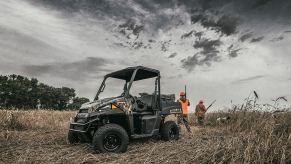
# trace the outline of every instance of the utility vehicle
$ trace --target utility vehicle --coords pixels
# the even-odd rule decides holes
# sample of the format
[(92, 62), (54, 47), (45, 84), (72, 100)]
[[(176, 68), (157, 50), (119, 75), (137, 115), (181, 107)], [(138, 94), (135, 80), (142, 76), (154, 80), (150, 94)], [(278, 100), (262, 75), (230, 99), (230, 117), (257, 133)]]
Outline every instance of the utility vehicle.
[[(160, 72), (157, 70), (141, 66), (136, 67), (129, 67), (106, 75), (97, 93), (93, 102), (83, 104), (77, 113), (75, 117), (71, 119), (68, 135), (68, 143), (73, 144), (79, 142), (89, 142), (97, 152), (124, 152), (127, 150), (127, 146), (130, 140), (139, 138), (159, 136), (165, 140), (175, 140), (179, 139), (179, 127), (175, 121), (165, 121), (165, 119), (168, 115), (182, 111), (179, 103), (175, 101), (175, 95), (162, 95), (161, 93)], [(100, 99), (99, 96), (106, 89), (107, 79), (118, 79), (124, 82), (124, 86), (122, 86), (120, 95), (113, 97)], [(153, 83), (152, 85), (154, 92), (152, 93), (140, 92), (138, 97), (131, 94), (131, 87), (138, 81), (146, 79), (153, 79)], [(117, 86), (112, 87), (107, 89), (113, 89)]]

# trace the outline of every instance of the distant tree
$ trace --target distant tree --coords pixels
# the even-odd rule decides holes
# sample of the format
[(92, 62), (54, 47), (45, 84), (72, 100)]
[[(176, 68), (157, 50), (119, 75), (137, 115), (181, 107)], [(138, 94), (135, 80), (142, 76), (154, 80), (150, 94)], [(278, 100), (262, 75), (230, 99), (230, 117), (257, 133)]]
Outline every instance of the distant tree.
[(68, 107), (68, 108), (73, 109), (79, 109), (81, 106), (83, 104), (90, 101), (88, 98), (80, 97), (82, 98), (76, 97), (75, 98), (74, 97), (72, 102)]
[(17, 108), (26, 109), (30, 108), (34, 109), (39, 108), (50, 109), (54, 109), (61, 110), (74, 107), (75, 108), (79, 107), (83, 102), (88, 102), (90, 99), (76, 97), (75, 90), (72, 88), (65, 87), (59, 88), (52, 87), (38, 81), (37, 79), (33, 78), (29, 79), (25, 77), (19, 75), (11, 74), (13, 75), (4, 76), (0, 75), (0, 108)]

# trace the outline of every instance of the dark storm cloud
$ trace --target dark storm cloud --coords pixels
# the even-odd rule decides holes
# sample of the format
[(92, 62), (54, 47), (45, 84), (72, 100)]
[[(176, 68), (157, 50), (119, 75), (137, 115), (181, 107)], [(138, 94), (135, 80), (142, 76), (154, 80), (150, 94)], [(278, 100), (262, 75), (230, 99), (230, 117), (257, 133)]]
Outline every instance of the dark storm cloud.
[(204, 14), (200, 13), (198, 14), (192, 14), (191, 18), (189, 19), (191, 19), (191, 23), (193, 24), (198, 23), (198, 22), (207, 18)]
[[(38, 4), (44, 4), (54, 8), (65, 12), (69, 15), (76, 13), (89, 13), (93, 19), (108, 21), (113, 27), (109, 30), (118, 33), (118, 36), (122, 35), (125, 37), (118, 44), (123, 47), (127, 47), (135, 50), (143, 48), (159, 47), (161, 52), (166, 52), (170, 50), (172, 44), (160, 40), (154, 37), (157, 32), (163, 32), (172, 29), (176, 29), (180, 26), (190, 21), (194, 24), (199, 24), (208, 29), (213, 30), (225, 37), (242, 32), (239, 26), (242, 24), (248, 26), (250, 21), (258, 24), (269, 23), (274, 20), (283, 22), (288, 25), (291, 12), (291, 1), (288, 2), (281, 0), (276, 1), (272, 0), (238, 0), (234, 1), (228, 0), (192, 0), (166, 1), (150, 0), (146, 1), (140, 0), (126, 1), (121, 0), (115, 1), (101, 0), (97, 1), (93, 0), (30, 0)], [(181, 61), (184, 68), (194, 67), (197, 65), (211, 65), (212, 62), (216, 62), (220, 60), (218, 47), (223, 43), (219, 40), (208, 40), (202, 39), (203, 32), (197, 32), (193, 30), (181, 36), (182, 39), (196, 37), (194, 48), (201, 49), (198, 53)], [(257, 35), (255, 28), (252, 32), (243, 34), (238, 40), (242, 42), (248, 40), (252, 43), (258, 42), (264, 39), (264, 37), (252, 38)], [(143, 34), (147, 35), (147, 39), (156, 39), (157, 43), (148, 43), (142, 40)], [(229, 50), (229, 57), (236, 57), (240, 49)], [(172, 12), (176, 10), (180, 12)], [(152, 45), (157, 44), (157, 46)]]
[(127, 22), (121, 24), (117, 27), (119, 27), (119, 32), (124, 35), (126, 35), (126, 37), (130, 37), (128, 35), (132, 34), (136, 36), (136, 40), (139, 36), (139, 34), (143, 29), (144, 27), (142, 25), (138, 25), (135, 21), (131, 20), (130, 20), (126, 21)]
[(181, 36), (181, 39), (189, 38), (190, 37), (196, 33), (196, 31), (195, 30), (191, 30), (191, 31), (186, 33)]
[(177, 53), (173, 53), (167, 58), (173, 58), (177, 56)]
[[(217, 1), (213, 0), (183, 0), (175, 1), (173, 0), (169, 1), (147, 0), (148, 1), (141, 0), (125, 1), (91, 0), (29, 0), (37, 4), (45, 4), (60, 10), (67, 11), (67, 13), (86, 12), (91, 14), (99, 18), (104, 18), (109, 17), (118, 20), (122, 19), (127, 20), (140, 20), (145, 24), (149, 23), (154, 29), (166, 27), (169, 24), (176, 25), (184, 22), (179, 15), (160, 12), (166, 9), (172, 9), (176, 7), (185, 7), (188, 13), (192, 15), (191, 20), (194, 23), (201, 21), (207, 21), (208, 17), (205, 15), (220, 16), (217, 21), (217, 19), (208, 20), (209, 25), (220, 28), (222, 32), (228, 35), (235, 32), (238, 21), (237, 17), (232, 16), (234, 15), (242, 17), (246, 17), (249, 19), (256, 19), (263, 22), (260, 18), (266, 16), (271, 20), (274, 18), (282, 17), (289, 18), (291, 13), (291, 2), (284, 0), (238, 0), (234, 1), (226, 0), (221, 0)], [(148, 16), (152, 14), (154, 16)]]
[(190, 37), (195, 36), (199, 41), (201, 39), (204, 34), (205, 33), (201, 31), (199, 32), (194, 31), (196, 30), (191, 30), (191, 31), (186, 33), (181, 36), (181, 39), (192, 38)]
[(218, 62), (220, 58), (220, 56), (218, 56), (219, 50), (216, 49), (223, 43), (219, 40), (217, 40), (201, 39), (203, 40), (195, 41), (193, 47), (197, 49), (202, 49), (202, 50), (194, 55), (181, 60), (182, 66), (184, 68), (188, 70), (188, 71), (192, 71), (197, 65), (202, 65), (207, 64), (205, 65), (210, 66), (212, 62)]
[(239, 41), (243, 42), (247, 40), (252, 37), (253, 33), (254, 32), (248, 32), (250, 33), (243, 34), (239, 39)]
[(196, 15), (192, 15), (191, 18), (191, 22), (194, 23), (200, 22), (202, 26), (203, 26), (206, 28), (210, 28), (216, 31), (216, 32), (220, 32), (223, 34), (227, 35), (231, 35), (237, 32), (237, 28), (239, 21), (240, 20), (236, 17), (225, 15), (221, 16), (218, 20), (215, 20), (215, 18), (207, 15), (205, 14), (200, 14)]
[(129, 6), (126, 6), (126, 4), (119, 1), (97, 0), (99, 1), (91, 0), (81, 0), (83, 1), (77, 0), (30, 0), (37, 4), (44, 4), (52, 7), (56, 9), (61, 10), (66, 12), (66, 14), (73, 14), (77, 12), (86, 12), (100, 18), (105, 17), (103, 16), (116, 17), (117, 19), (124, 18), (129, 18), (135, 14), (137, 14), (134, 10), (134, 9)]
[(200, 41), (195, 41), (195, 42), (193, 46), (195, 48), (201, 48), (205, 51), (213, 51), (217, 49), (215, 48), (219, 46), (223, 43), (221, 41), (217, 39), (218, 40), (214, 40), (204, 39)]
[(262, 37), (253, 38), (250, 42), (254, 43), (255, 42), (259, 42), (263, 40), (264, 38), (264, 36), (260, 36)]
[(217, 47), (219, 47), (222, 43), (219, 39), (215, 40), (203, 39), (204, 40), (196, 41), (195, 42), (193, 46), (195, 48), (202, 48), (205, 55), (206, 54), (212, 52), (217, 51)]
[(192, 71), (197, 65), (201, 65), (198, 58), (199, 58), (198, 54), (195, 54), (195, 55), (187, 57), (187, 58), (181, 60), (182, 66), (184, 68), (188, 70), (188, 71)]
[(103, 58), (91, 57), (89, 57), (84, 60), (74, 62), (56, 63), (44, 65), (27, 65), (23, 66), (24, 73), (25, 73), (31, 76), (42, 76), (46, 75), (54, 77), (59, 77), (68, 79), (73, 80), (78, 80), (82, 81), (85, 77), (85, 79), (95, 78), (99, 76), (99, 73), (108, 71), (111, 69), (104, 69), (104, 66), (109, 63), (109, 61)]
[[(31, 0), (33, 4), (44, 5), (63, 11), (68, 15), (74, 15), (75, 13), (88, 14), (94, 19), (107, 21), (112, 19), (116, 21), (115, 23), (109, 22), (114, 30), (121, 35), (124, 35), (124, 39), (129, 41), (122, 42), (124, 46), (135, 49), (144, 48), (148, 48), (144, 42), (140, 43), (136, 43), (136, 40), (133, 41), (129, 39), (137, 39), (141, 37), (140, 34), (142, 32), (152, 37), (160, 30), (166, 31), (177, 27), (183, 25), (189, 21), (193, 23), (199, 23), (204, 27), (227, 36), (240, 32), (238, 26), (243, 23), (247, 23), (253, 20), (259, 22), (277, 20), (281, 19), (286, 20), (285, 23), (290, 20), (291, 10), (291, 2), (288, 2), (281, 0), (276, 1), (272, 0), (238, 0), (234, 1), (226, 0), (221, 0), (217, 1), (213, 0), (181, 0), (177, 1), (173, 0), (169, 1), (147, 0), (149, 1), (137, 0), (130, 1), (122, 0), (115, 1), (101, 0), (97, 1), (93, 0)], [(180, 37), (185, 38), (195, 35), (199, 39), (201, 39), (203, 33), (196, 33), (193, 31)], [(246, 34), (240, 38), (242, 42), (250, 38), (250, 34)], [(136, 38), (130, 38), (133, 34)], [(190, 16), (192, 20), (187, 20)], [(164, 45), (162, 51), (165, 51)], [(173, 12), (177, 9), (178, 12)], [(189, 17), (184, 15), (189, 15)]]
[(161, 51), (165, 52), (168, 51), (171, 41), (172, 40), (167, 40), (169, 41), (162, 41), (160, 42), (161, 46)]
[(238, 52), (242, 49), (237, 49), (233, 50), (230, 50), (228, 55), (229, 57), (234, 58), (238, 56)]
[(188, 20), (183, 20), (179, 14), (170, 12), (163, 12), (166, 10), (171, 10), (177, 4), (174, 1), (165, 3), (158, 1), (151, 0), (147, 1), (138, 0), (130, 1), (119, 1), (97, 0), (99, 1), (91, 0), (48, 0), (30, 0), (37, 4), (43, 4), (65, 12), (67, 15), (71, 15), (75, 13), (87, 13), (91, 15), (96, 19), (107, 20), (108, 18), (113, 19), (117, 21), (128, 21), (133, 22), (142, 26), (144, 25), (143, 30), (154, 33), (159, 29), (168, 29), (180, 24), (182, 24)]
[(232, 83), (236, 84), (237, 83), (242, 83), (255, 80), (260, 79), (266, 77), (263, 75), (256, 75), (258, 76), (253, 76), (246, 78), (234, 81)]
[(280, 41), (284, 39), (284, 37), (283, 36), (279, 36), (279, 37), (274, 38), (270, 41), (275, 42)]
[(233, 44), (231, 45), (227, 48), (228, 54), (228, 55), (230, 58), (234, 58), (238, 56), (238, 52), (242, 49), (240, 48), (234, 49), (234, 45)]
[[(291, 1), (281, 0), (234, 0), (236, 1), (228, 0), (195, 0), (191, 1), (183, 0), (182, 3), (186, 5), (189, 9), (189, 13), (191, 14), (191, 22), (196, 23), (200, 22), (206, 27), (213, 28), (217, 27), (217, 20), (221, 15), (225, 15), (225, 18), (230, 18), (232, 19), (221, 19), (219, 25), (227, 25), (221, 27), (229, 27), (221, 29), (227, 29), (225, 34), (230, 34), (239, 29), (238, 27), (235, 31), (235, 26), (231, 26), (233, 24), (228, 22), (234, 22), (239, 24), (249, 24), (249, 22), (255, 22), (258, 24), (264, 24), (272, 26), (273, 24), (280, 25), (284, 25), (291, 24), (291, 18), (290, 20), (291, 10)], [(237, 20), (233, 19), (237, 17)]]
[(238, 24), (238, 18), (230, 16), (225, 15), (220, 18), (219, 19), (217, 22), (217, 28), (223, 33), (227, 35), (230, 35), (236, 33), (236, 31)]
[(200, 41), (201, 39), (204, 34), (204, 32), (197, 32), (194, 34), (196, 38), (197, 37)]

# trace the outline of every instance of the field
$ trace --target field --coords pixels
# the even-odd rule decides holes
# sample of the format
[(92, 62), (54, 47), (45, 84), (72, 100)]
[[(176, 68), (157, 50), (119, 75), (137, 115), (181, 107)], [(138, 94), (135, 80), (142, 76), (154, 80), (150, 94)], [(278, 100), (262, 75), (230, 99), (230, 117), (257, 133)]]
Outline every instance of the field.
[[(65, 111), (65, 112), (58, 111), (36, 110), (23, 111), (9, 110), (0, 110), (0, 163), (250, 163), (254, 162), (259, 163), (282, 163), (291, 162), (291, 113), (287, 112), (273, 114), (269, 112), (249, 111), (237, 111), (233, 110), (227, 113), (208, 113), (206, 119), (205, 126), (201, 127), (196, 126), (193, 115), (189, 116), (193, 133), (189, 135), (182, 126), (181, 140), (170, 142), (166, 142), (156, 139), (138, 140), (131, 142), (126, 153), (120, 154), (98, 154), (94, 152), (88, 144), (68, 145), (66, 140), (69, 120), (74, 114), (74, 112)], [(215, 119), (228, 115), (231, 119), (225, 122), (219, 122)]]

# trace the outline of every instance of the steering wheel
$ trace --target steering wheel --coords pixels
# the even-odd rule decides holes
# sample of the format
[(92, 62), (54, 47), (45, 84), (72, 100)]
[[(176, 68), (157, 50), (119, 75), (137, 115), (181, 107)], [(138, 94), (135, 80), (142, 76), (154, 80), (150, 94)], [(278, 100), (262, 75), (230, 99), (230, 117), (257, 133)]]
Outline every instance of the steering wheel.
[(134, 104), (136, 102), (137, 98), (136, 97), (131, 95), (132, 94), (128, 94), (130, 99), (131, 99), (132, 104)]

